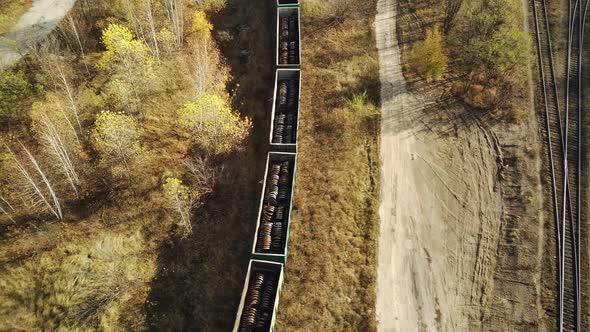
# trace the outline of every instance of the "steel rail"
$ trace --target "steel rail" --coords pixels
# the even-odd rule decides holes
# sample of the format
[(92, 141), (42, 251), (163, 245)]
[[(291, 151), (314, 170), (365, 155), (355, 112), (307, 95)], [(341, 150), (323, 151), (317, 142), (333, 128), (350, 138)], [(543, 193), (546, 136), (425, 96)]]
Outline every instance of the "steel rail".
[(585, 28), (587, 14), (590, 0), (587, 0), (584, 7), (584, 11), (582, 15), (580, 15), (580, 31), (579, 38), (578, 61), (578, 106), (577, 110), (578, 116), (578, 161), (577, 165), (578, 171), (576, 182), (577, 200), (576, 204), (577, 210), (577, 215), (576, 232), (578, 247), (578, 269), (579, 277), (577, 280), (577, 304), (576, 302), (578, 315), (576, 322), (576, 331), (581, 332), (581, 290), (580, 286), (581, 280), (581, 234), (581, 214), (582, 210), (581, 205), (581, 187), (582, 165), (582, 84), (582, 64), (584, 44)]
[[(575, 23), (576, 14), (578, 10), (579, 0), (576, 0), (572, 11), (572, 0), (568, 0), (568, 34), (566, 63), (565, 102), (565, 122), (564, 129), (565, 135), (563, 141), (563, 165), (564, 169), (563, 188), (563, 201), (562, 209), (563, 213), (561, 222), (562, 230), (561, 261), (562, 267), (561, 271), (560, 298), (562, 302), (560, 306), (560, 331), (563, 331), (563, 325), (564, 321), (563, 317), (565, 292), (565, 284), (566, 278), (565, 274), (566, 246), (565, 240), (567, 231), (566, 220), (566, 211), (569, 207), (569, 220), (572, 246), (574, 297), (574, 325), (578, 325), (580, 313), (578, 310), (579, 296), (578, 286), (580, 277), (578, 263), (578, 254), (579, 250), (574, 229), (574, 210), (571, 203), (571, 197), (569, 181), (569, 164), (568, 159), (569, 137), (570, 80), (572, 73), (571, 67), (572, 59), (572, 50), (573, 38), (575, 31)], [(578, 175), (580, 171), (579, 168), (576, 173)], [(580, 32), (582, 26), (578, 26)]]
[[(544, 67), (540, 28), (536, 3), (537, 1), (533, 0), (533, 11), (535, 22), (535, 29), (537, 45), (537, 51), (543, 96), (545, 123), (547, 134), (547, 143), (550, 166), (552, 186), (553, 212), (556, 229), (556, 235), (557, 239), (558, 251), (561, 252), (561, 239), (559, 225), (559, 208), (557, 194), (557, 188), (555, 172), (555, 164), (552, 143), (548, 102), (547, 83)], [(547, 47), (551, 56), (551, 48), (552, 50), (548, 26), (548, 24), (546, 24)], [(549, 56), (549, 65), (554, 82), (555, 80), (555, 73), (554, 71), (552, 57)], [(558, 111), (559, 109), (559, 102), (557, 96), (557, 90), (556, 85), (554, 85), (555, 103)], [(558, 255), (558, 275), (561, 276), (561, 255)], [(542, 2), (545, 20), (547, 19), (546, 4), (544, 0)], [(558, 277), (560, 290), (562, 281), (561, 278)], [(562, 306), (561, 296), (558, 305)], [(559, 319), (561, 325), (561, 313)]]

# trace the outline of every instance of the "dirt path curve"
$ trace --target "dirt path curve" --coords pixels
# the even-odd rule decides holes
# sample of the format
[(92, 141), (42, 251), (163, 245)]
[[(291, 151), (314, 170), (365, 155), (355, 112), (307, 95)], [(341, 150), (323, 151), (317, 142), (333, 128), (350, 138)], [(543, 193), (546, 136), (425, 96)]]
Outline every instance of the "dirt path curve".
[[(382, 167), (380, 219), (377, 289), (377, 318), (379, 331), (467, 331), (479, 327), (483, 316), (482, 308), (492, 300), (485, 295), (493, 288), (493, 276), (499, 239), (502, 212), (500, 194), (496, 188), (497, 172), (495, 147), (489, 136), (476, 122), (467, 120), (458, 106), (439, 107), (433, 100), (416, 96), (408, 92), (400, 63), (400, 52), (396, 34), (396, 0), (378, 0), (375, 28), (380, 60), (382, 110), (381, 157)], [(433, 106), (436, 112), (425, 111)]]
[(76, 0), (34, 0), (31, 8), (25, 13), (20, 18), (13, 30), (8, 34), (7, 38), (0, 40), (0, 72), (18, 61), (22, 55), (27, 53), (28, 47), (52, 31), (55, 27), (73, 6)]

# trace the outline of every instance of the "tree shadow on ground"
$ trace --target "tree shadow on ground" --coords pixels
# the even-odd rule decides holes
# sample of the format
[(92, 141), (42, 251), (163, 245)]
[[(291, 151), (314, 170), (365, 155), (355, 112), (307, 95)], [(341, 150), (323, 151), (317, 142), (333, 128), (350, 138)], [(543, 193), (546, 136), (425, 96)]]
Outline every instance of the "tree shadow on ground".
[(170, 240), (162, 244), (159, 250), (157, 274), (145, 307), (149, 329), (160, 331), (226, 331), (231, 329), (239, 302), (248, 264), (259, 204), (261, 186), (268, 147), (269, 111), (273, 85), (274, 5), (272, 1), (254, 2), (247, 0), (229, 0), (226, 9), (212, 18), (215, 28), (214, 35), (230, 68), (232, 77), (228, 90), (234, 99), (234, 108), (253, 120), (254, 126), (249, 142), (242, 152), (236, 153), (223, 162), (224, 174), (203, 206), (196, 211), (193, 217), (193, 234), (183, 240), (170, 233)]

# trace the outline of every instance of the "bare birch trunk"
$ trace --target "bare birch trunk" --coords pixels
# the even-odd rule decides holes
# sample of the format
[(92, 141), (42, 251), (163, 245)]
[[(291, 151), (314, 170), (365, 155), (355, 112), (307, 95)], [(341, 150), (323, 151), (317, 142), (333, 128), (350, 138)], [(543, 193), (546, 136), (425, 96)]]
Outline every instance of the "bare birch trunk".
[(151, 36), (152, 43), (154, 51), (154, 55), (159, 63), (160, 62), (159, 47), (156, 35), (155, 20), (153, 16), (152, 6), (151, 4), (151, 0), (146, 0), (146, 17), (149, 25)]
[(199, 45), (199, 49), (197, 50), (196, 73), (198, 84), (197, 93), (198, 93), (197, 97), (199, 97), (206, 93), (209, 82), (209, 79), (211, 70), (210, 66), (209, 47), (209, 42), (205, 40)]
[(51, 204), (49, 202), (33, 177), (26, 169), (23, 165), (18, 159), (11, 149), (6, 145), (6, 147), (16, 165), (18, 170), (24, 178), (25, 182), (29, 184), (33, 192), (32, 196), (35, 196), (38, 201), (48, 209), (51, 213), (55, 215), (57, 219), (61, 220), (61, 210), (58, 212), (55, 207)]
[(182, 1), (174, 0), (163, 0), (163, 3), (165, 10), (166, 15), (171, 25), (172, 31), (175, 37), (175, 42), (177, 49), (181, 48), (183, 44), (184, 22)]
[(1, 201), (6, 205), (6, 209), (1, 203), (0, 206), (0, 211), (4, 214), (16, 225), (16, 221), (15, 221), (10, 213), (15, 211), (14, 209), (8, 201), (1, 195), (0, 196), (0, 201)]
[(53, 123), (45, 113), (41, 121), (44, 127), (42, 130), (42, 138), (44, 146), (48, 149), (49, 154), (53, 156), (58, 163), (62, 173), (66, 177), (76, 196), (76, 198), (79, 198), (78, 188), (80, 184), (80, 180), (69, 152), (67, 146)]
[[(85, 55), (84, 48), (81, 41), (75, 21), (71, 14), (69, 15), (68, 16), (68, 21), (69, 25), (73, 32), (77, 42), (80, 49), (82, 59), (85, 60)], [(90, 75), (89, 71), (86, 61), (83, 61), (85, 68), (87, 74)]]
[(83, 132), (79, 118), (78, 111), (76, 104), (75, 98), (69, 84), (66, 76), (61, 65), (56, 65), (58, 74), (59, 81), (61, 82), (62, 88), (66, 94), (71, 110), (77, 123), (81, 135)]
[(52, 198), (56, 213), (59, 220), (63, 220), (62, 208), (61, 210), (61, 205), (55, 192), (51, 184), (34, 157), (30, 152), (23, 144), (19, 142), (19, 143), (28, 156), (30, 160), (33, 164), (35, 169), (41, 177), (49, 192)]

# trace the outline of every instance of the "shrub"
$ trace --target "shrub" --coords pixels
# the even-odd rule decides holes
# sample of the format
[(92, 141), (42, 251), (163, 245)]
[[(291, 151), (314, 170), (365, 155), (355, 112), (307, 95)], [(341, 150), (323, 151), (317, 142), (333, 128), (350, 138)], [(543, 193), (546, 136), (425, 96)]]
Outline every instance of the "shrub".
[(348, 108), (353, 111), (353, 113), (363, 118), (373, 119), (380, 116), (380, 112), (379, 108), (372, 104), (367, 101), (368, 96), (366, 91), (359, 94), (353, 94), (352, 98), (348, 98), (345, 100)]
[(19, 70), (5, 70), (0, 76), (0, 117), (13, 116), (20, 101), (29, 96), (32, 92), (32, 87), (23, 72)]
[(441, 79), (447, 66), (448, 60), (445, 54), (445, 48), (442, 36), (437, 26), (434, 29), (427, 31), (426, 37), (424, 41), (417, 44), (413, 49), (410, 58), (410, 65), (423, 77), (427, 79), (432, 79), (436, 80)]
[(470, 40), (465, 46), (460, 56), (461, 63), (465, 66), (467, 71), (473, 71), (482, 68), (492, 77), (497, 78), (504, 76), (515, 70), (523, 70), (527, 65), (527, 58), (529, 50), (529, 41), (525, 33), (516, 28), (503, 28), (493, 33), (489, 38), (476, 37)]

